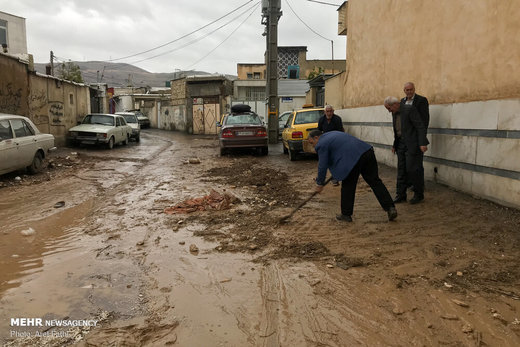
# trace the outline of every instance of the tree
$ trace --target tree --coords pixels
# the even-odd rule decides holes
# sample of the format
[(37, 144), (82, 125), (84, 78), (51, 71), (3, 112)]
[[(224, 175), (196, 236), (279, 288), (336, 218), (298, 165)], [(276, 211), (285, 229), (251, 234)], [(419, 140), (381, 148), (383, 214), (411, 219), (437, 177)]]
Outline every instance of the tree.
[(70, 81), (79, 83), (83, 83), (84, 81), (81, 73), (80, 68), (78, 65), (71, 61), (68, 61), (63, 63), (59, 65), (58, 70), (58, 76), (62, 79)]
[(308, 74), (307, 79), (311, 80), (312, 79), (323, 73), (324, 71), (322, 67), (318, 67), (318, 71), (317, 72), (315, 68)]

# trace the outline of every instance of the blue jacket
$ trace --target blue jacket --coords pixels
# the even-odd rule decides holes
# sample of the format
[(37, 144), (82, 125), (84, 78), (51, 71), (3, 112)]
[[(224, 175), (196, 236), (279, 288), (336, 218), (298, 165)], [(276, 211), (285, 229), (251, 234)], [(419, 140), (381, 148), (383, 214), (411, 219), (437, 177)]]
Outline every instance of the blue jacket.
[(362, 154), (372, 148), (370, 145), (349, 134), (338, 131), (331, 131), (321, 135), (315, 148), (319, 158), (318, 169), (318, 175), (315, 182), (319, 185), (324, 185), (327, 169), (329, 169), (334, 179), (341, 181), (346, 178), (357, 163)]

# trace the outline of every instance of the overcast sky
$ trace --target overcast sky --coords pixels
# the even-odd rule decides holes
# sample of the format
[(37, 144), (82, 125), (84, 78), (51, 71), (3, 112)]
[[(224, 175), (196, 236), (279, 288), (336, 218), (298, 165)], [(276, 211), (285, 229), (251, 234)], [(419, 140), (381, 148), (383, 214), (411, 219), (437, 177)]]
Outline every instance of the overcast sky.
[[(106, 0), (97, 2), (80, 0), (0, 0), (0, 11), (26, 18), (28, 52), (33, 55), (36, 63), (48, 62), (51, 49), (60, 60), (87, 61), (108, 61), (129, 63), (151, 72), (172, 72), (176, 70), (198, 70), (230, 74), (236, 74), (236, 63), (262, 63), (266, 45), (263, 33), (265, 26), (261, 24), (261, 1), (233, 0), (218, 1), (214, 0), (158, 0), (154, 1), (132, 0)], [(326, 0), (320, 1), (339, 5), (333, 6), (306, 0), (281, 0), (283, 14), (279, 22), (279, 46), (308, 46), (307, 59), (332, 59), (331, 39), (334, 41), (334, 59), (346, 59), (346, 37), (337, 35), (338, 9), (342, 0)], [(123, 59), (118, 59), (155, 48), (162, 45), (166, 46), (146, 53)], [(178, 39), (214, 21), (215, 23), (182, 39)], [(220, 20), (216, 20), (241, 7), (236, 11)], [(310, 30), (302, 21), (321, 36)]]
[[(265, 26), (261, 24), (261, 1), (233, 0), (220, 1), (212, 0), (158, 0), (154, 1), (132, 0), (107, 0), (98, 2), (79, 0), (0, 0), (0, 11), (26, 18), (28, 52), (33, 55), (35, 63), (45, 63), (49, 61), (49, 53), (51, 49), (60, 60), (87, 61), (108, 61), (129, 63), (151, 72), (172, 72), (176, 70), (198, 70), (236, 75), (236, 63), (262, 63), (266, 45), (265, 36), (262, 36)], [(333, 6), (306, 0), (281, 0), (283, 14), (278, 29), (278, 46), (307, 46), (307, 59), (332, 59), (331, 39), (334, 41), (334, 59), (346, 59), (346, 36), (337, 36), (338, 8), (342, 0), (326, 0), (320, 1), (338, 5)], [(163, 45), (165, 46), (143, 54), (128, 57)], [(182, 39), (181, 38), (205, 26), (205, 28)]]

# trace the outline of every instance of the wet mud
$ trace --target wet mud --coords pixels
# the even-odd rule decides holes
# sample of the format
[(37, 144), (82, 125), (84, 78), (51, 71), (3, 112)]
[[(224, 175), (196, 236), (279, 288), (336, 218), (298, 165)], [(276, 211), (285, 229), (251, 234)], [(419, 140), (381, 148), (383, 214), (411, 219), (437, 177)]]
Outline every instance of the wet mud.
[[(428, 181), (424, 204), (397, 204), (399, 216), (391, 223), (366, 184), (360, 178), (352, 224), (333, 219), (339, 208), (339, 187), (328, 186), (283, 224), (278, 221), (312, 193), (317, 160), (308, 156), (291, 163), (278, 146), (273, 146), (266, 158), (242, 152), (218, 156), (218, 141), (213, 137), (199, 137), (150, 129), (144, 132), (141, 141), (109, 150), (93, 148), (64, 148), (56, 152), (48, 169), (35, 177), (16, 173), (0, 177), (1, 262), (0, 287), (0, 342), (10, 346), (195, 345), (204, 346), (393, 346), (397, 345), (516, 346), (520, 343), (519, 211), (478, 200)], [(12, 327), (10, 319), (26, 317), (69, 320), (96, 320), (96, 327)], [(380, 175), (391, 192), (395, 184), (395, 170), (382, 165)], [(59, 336), (35, 337), (35, 332), (45, 330)], [(33, 333), (27, 337), (12, 334)]]

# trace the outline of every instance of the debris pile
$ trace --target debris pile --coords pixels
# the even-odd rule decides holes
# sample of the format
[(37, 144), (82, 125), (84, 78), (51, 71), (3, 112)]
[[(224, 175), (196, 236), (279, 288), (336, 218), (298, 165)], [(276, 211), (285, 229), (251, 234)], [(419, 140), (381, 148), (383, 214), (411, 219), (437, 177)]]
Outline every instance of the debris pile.
[(200, 198), (188, 199), (174, 206), (165, 208), (164, 212), (167, 214), (175, 214), (190, 213), (198, 211), (216, 210), (218, 211), (223, 210), (230, 209), (232, 204), (239, 200), (238, 198), (233, 195), (226, 192), (222, 194), (212, 189), (210, 192), (210, 194)]

